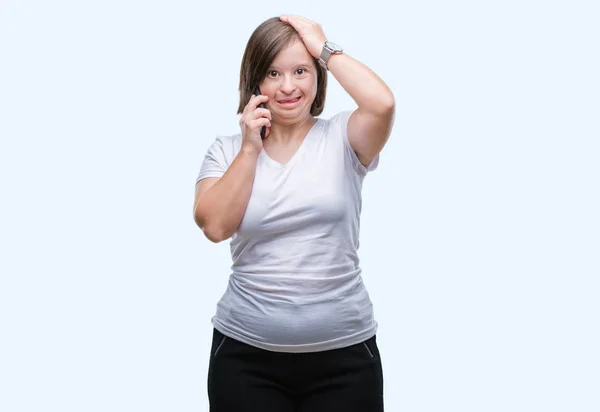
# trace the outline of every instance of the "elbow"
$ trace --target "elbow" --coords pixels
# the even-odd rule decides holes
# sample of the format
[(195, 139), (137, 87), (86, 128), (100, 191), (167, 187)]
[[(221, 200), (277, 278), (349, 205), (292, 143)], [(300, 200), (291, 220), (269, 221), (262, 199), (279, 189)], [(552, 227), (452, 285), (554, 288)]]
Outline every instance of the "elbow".
[(198, 227), (200, 227), (204, 234), (207, 239), (213, 243), (219, 243), (229, 238), (225, 232), (219, 228), (213, 225), (203, 224), (199, 224), (197, 220)]
[(228, 232), (218, 225), (210, 224), (202, 224), (202, 226), (199, 225), (203, 232), (206, 238), (213, 243), (219, 243), (226, 240), (230, 238), (232, 234), (228, 233)]
[(213, 243), (219, 243), (228, 238), (224, 232), (224, 231), (219, 229), (217, 225), (207, 222), (207, 219), (199, 212), (198, 208), (195, 208), (194, 215), (194, 220), (196, 224), (202, 231), (206, 238)]
[(369, 108), (364, 108), (364, 111), (370, 113), (370, 114), (379, 118), (389, 118), (394, 116), (396, 104), (395, 99), (392, 93), (390, 92), (383, 94), (383, 93), (375, 97)]
[(209, 230), (205, 228), (204, 227), (203, 232), (206, 238), (213, 243), (219, 243), (225, 240), (226, 238), (221, 232), (213, 230)]
[(386, 96), (382, 97), (380, 101), (380, 113), (383, 115), (390, 115), (390, 116), (394, 114), (396, 105), (395, 99), (392, 93), (391, 92)]
[(229, 232), (220, 228), (216, 229), (212, 229), (209, 227), (205, 227), (203, 230), (206, 238), (210, 241), (214, 243), (219, 243), (224, 241), (230, 238), (234, 234), (231, 232)]
[(199, 226), (203, 232), (206, 238), (213, 243), (219, 243), (229, 238), (224, 231), (210, 225), (200, 225), (199, 223), (198, 227)]

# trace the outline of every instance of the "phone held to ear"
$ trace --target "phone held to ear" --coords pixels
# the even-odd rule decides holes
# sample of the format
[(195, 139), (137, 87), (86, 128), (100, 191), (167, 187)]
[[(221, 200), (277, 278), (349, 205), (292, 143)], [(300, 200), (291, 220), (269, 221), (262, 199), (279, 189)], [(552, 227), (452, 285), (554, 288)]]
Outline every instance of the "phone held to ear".
[[(262, 126), (260, 133), (261, 139), (265, 139), (266, 130), (266, 126)], [(260, 89), (257, 85), (253, 93), (256, 95), (261, 95)], [(263, 108), (265, 108), (265, 104), (263, 103), (262, 103), (258, 105), (258, 107)]]

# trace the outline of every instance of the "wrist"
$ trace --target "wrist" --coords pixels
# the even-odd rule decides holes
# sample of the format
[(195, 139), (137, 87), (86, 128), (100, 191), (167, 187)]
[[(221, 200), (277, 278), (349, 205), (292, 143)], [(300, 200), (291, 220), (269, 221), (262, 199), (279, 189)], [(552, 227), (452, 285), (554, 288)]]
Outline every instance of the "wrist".
[(244, 155), (245, 156), (258, 157), (258, 156), (262, 150), (262, 148), (260, 148), (254, 145), (246, 143), (245, 143), (241, 145), (240, 154)]
[(343, 48), (335, 43), (329, 41), (325, 41), (323, 45), (321, 53), (318, 59), (319, 64), (324, 68), (328, 70), (328, 63), (330, 58), (335, 55), (342, 54), (343, 52)]

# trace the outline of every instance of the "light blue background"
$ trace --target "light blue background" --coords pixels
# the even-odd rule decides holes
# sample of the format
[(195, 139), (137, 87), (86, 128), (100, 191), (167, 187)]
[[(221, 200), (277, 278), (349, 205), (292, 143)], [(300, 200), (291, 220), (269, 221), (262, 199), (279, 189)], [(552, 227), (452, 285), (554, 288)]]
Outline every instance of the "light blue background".
[[(206, 150), (217, 135), (238, 133), (237, 91), (240, 60), (249, 35), (262, 20), (283, 13), (300, 14), (321, 23), (328, 37), (379, 74), (391, 87), (397, 99), (397, 121), (377, 171), (365, 178), (361, 244), (362, 267), (380, 325), (379, 342), (384, 361), (386, 410), (411, 412), (600, 411), (599, 301), (600, 249), (599, 188), (600, 118), (599, 6), (593, 1), (454, 1), (328, 3), (323, 1), (282, 2), (118, 1), (1, 1), (0, 6), (0, 243), (0, 410), (8, 412), (207, 411), (206, 378), (211, 332), (210, 318), (226, 285), (230, 265), (228, 243), (211, 244), (192, 221), (194, 181)], [(355, 105), (332, 76), (324, 118)]]

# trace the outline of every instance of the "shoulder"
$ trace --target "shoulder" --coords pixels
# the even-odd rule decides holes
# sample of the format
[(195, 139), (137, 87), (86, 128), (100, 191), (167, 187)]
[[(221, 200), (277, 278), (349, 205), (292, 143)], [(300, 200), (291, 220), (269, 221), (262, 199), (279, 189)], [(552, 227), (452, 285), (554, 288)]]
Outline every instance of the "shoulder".
[(347, 129), (348, 121), (350, 117), (354, 110), (344, 110), (334, 114), (328, 118), (320, 118), (321, 121), (324, 127), (329, 134), (334, 133), (343, 136), (347, 136)]
[(346, 124), (347, 125), (348, 120), (353, 112), (353, 110), (344, 110), (336, 113), (329, 118), (324, 120), (326, 122), (329, 124), (334, 125), (342, 125)]
[(357, 153), (352, 147), (348, 138), (348, 127), (349, 119), (356, 110), (344, 110), (335, 114), (325, 121), (327, 125), (327, 133), (329, 136), (336, 135), (343, 144), (347, 158), (352, 166), (357, 172), (359, 174), (363, 176), (377, 168), (379, 161), (379, 157), (378, 155), (366, 166), (362, 164)]
[(209, 144), (204, 156), (205, 160), (204, 161), (205, 165), (212, 164), (216, 164), (225, 169), (231, 164), (239, 151), (241, 147), (241, 140), (242, 142), (241, 134), (236, 134), (232, 135), (217, 135)]
[(220, 135), (216, 136), (209, 146), (208, 149), (208, 153), (215, 152), (220, 152), (227, 157), (231, 155), (235, 156), (236, 152), (240, 149), (242, 141), (241, 134), (234, 134), (232, 135)]
[(211, 147), (216, 146), (224, 147), (233, 146), (237, 144), (238, 142), (241, 143), (241, 134), (237, 133), (239, 134), (227, 135), (217, 135), (214, 139), (211, 145)]

